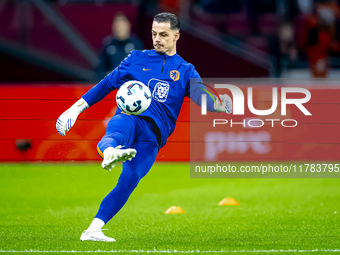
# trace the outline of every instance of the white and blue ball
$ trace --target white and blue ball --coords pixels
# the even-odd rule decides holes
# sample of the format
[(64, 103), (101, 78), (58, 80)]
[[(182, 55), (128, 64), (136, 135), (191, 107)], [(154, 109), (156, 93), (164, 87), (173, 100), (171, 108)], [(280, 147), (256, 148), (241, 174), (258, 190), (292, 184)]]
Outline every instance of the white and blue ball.
[(130, 80), (132, 81), (125, 82), (119, 89), (116, 95), (116, 99), (118, 107), (127, 114), (138, 115), (144, 112), (150, 105), (152, 99), (150, 89), (146, 85), (139, 81), (135, 80)]

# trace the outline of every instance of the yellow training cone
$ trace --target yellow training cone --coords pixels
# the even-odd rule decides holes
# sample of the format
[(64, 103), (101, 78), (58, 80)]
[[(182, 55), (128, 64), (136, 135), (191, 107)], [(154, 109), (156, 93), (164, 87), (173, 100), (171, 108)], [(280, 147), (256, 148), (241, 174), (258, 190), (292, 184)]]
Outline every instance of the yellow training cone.
[(172, 206), (164, 212), (166, 213), (164, 214), (182, 214), (187, 213), (179, 206)]
[(219, 206), (235, 206), (240, 204), (237, 200), (231, 197), (226, 197), (228, 198), (225, 198), (218, 203)]

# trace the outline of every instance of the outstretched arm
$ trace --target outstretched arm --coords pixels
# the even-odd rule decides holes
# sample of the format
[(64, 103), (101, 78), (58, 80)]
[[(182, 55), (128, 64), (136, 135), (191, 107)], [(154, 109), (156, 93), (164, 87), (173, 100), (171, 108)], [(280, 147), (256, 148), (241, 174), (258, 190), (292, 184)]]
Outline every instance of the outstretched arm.
[(131, 52), (131, 54), (123, 60), (119, 66), (110, 73), (96, 85), (93, 87), (86, 93), (74, 104), (59, 117), (56, 124), (56, 129), (60, 135), (65, 136), (67, 131), (69, 131), (76, 121), (79, 114), (89, 107), (93, 105), (101, 100), (112, 91), (119, 88), (124, 78), (128, 73), (128, 67), (129, 67), (133, 57)]
[(187, 96), (189, 96), (197, 105), (201, 106), (202, 93), (203, 94), (205, 94), (207, 99), (207, 110), (213, 112), (224, 112), (228, 113), (228, 114), (232, 112), (232, 101), (230, 97), (226, 94), (222, 95), (219, 95), (219, 98), (211, 93), (211, 92), (207, 90), (206, 86), (203, 83), (200, 77), (196, 71), (194, 70), (191, 77), (190, 82), (190, 84), (187, 91)]

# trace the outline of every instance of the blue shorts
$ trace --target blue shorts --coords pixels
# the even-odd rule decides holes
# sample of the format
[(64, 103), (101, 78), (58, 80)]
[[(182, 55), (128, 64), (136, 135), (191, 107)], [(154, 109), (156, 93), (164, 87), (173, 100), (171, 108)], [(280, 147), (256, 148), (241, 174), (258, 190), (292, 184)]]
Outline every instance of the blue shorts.
[(99, 155), (103, 158), (103, 152), (106, 148), (111, 147), (116, 147), (121, 144), (125, 148), (134, 148), (134, 144), (139, 142), (146, 143), (150, 143), (159, 148), (160, 140), (161, 140), (160, 133), (157, 127), (152, 122), (152, 120), (147, 117), (141, 117), (133, 115), (128, 115), (123, 113), (119, 113), (112, 117), (108, 124), (105, 136), (102, 139), (98, 144), (97, 150)]

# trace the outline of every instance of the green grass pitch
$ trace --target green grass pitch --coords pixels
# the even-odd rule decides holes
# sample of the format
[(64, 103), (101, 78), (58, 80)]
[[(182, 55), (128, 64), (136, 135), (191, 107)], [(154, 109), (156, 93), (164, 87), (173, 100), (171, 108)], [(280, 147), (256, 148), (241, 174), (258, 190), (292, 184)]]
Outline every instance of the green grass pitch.
[[(102, 169), (99, 162), (94, 164), (0, 164), (0, 253), (12, 253), (17, 251), (34, 254), (44, 251), (52, 253), (91, 253), (95, 250), (99, 253), (189, 253), (193, 251), (203, 253), (211, 252), (220, 253), (228, 252), (257, 253), (280, 252), (285, 253), (297, 251), (303, 252), (340, 253), (340, 179), (190, 179), (189, 164), (156, 164), (138, 186), (123, 209), (105, 226), (105, 234), (116, 239), (116, 243), (84, 242), (79, 240), (82, 231), (87, 228), (98, 209), (100, 202), (115, 185), (122, 166), (117, 166), (111, 173)], [(218, 206), (218, 202), (226, 197), (233, 197), (240, 202), (240, 206)], [(167, 215), (163, 212), (173, 205), (181, 206), (187, 213), (179, 215)]]

